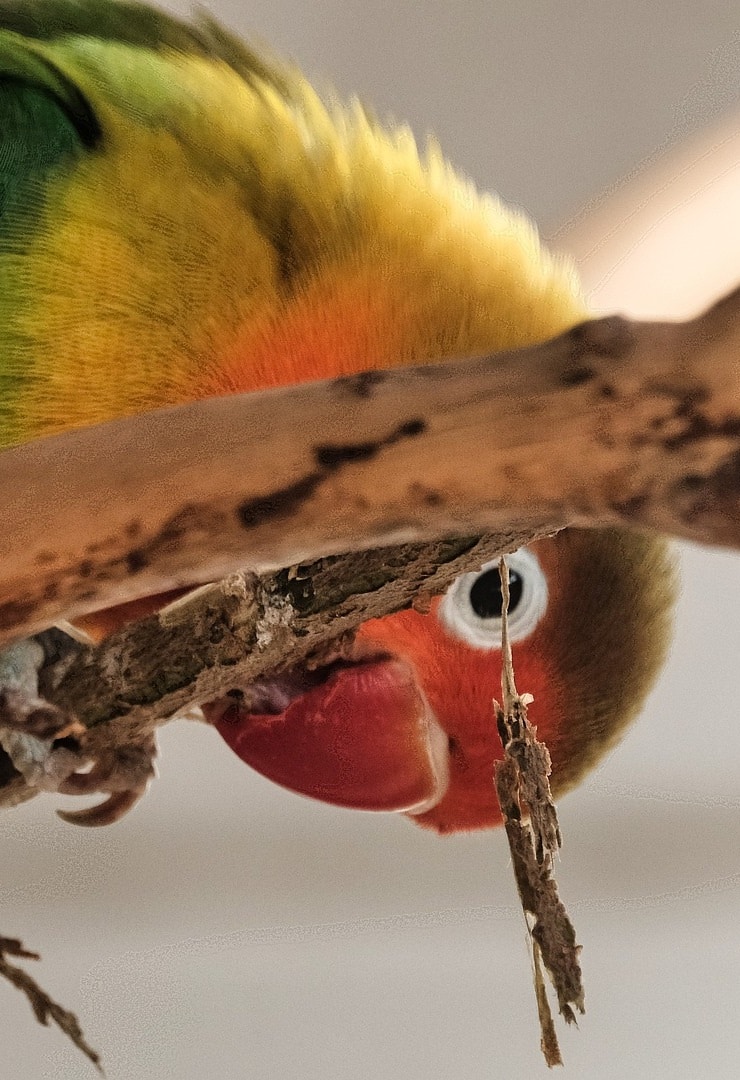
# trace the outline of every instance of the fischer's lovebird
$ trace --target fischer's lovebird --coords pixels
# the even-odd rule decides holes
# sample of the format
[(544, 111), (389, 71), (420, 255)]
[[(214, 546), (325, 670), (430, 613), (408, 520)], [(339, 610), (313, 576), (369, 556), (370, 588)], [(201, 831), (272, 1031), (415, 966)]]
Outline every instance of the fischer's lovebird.
[[(108, 419), (203, 398), (405, 364), (436, 362), (532, 344), (553, 337), (587, 316), (572, 269), (543, 250), (531, 223), (458, 175), (432, 142), (421, 152), (407, 128), (385, 129), (358, 104), (324, 103), (298, 71), (254, 50), (203, 15), (188, 24), (146, 6), (105, 0), (0, 0), (0, 447)], [(491, 774), (498, 743), (491, 702), (500, 685), (500, 594), (497, 569), (489, 566), (460, 578), (425, 614), (413, 609), (364, 624), (346, 662), (262, 685), (248, 712), (237, 697), (205, 706), (205, 713), (241, 757), (273, 780), (302, 793), (350, 807), (404, 812), (440, 832), (491, 826), (500, 820)], [(512, 635), (517, 683), (535, 696), (529, 715), (551, 752), (555, 793), (572, 786), (614, 743), (637, 712), (665, 655), (674, 591), (673, 563), (662, 540), (631, 532), (568, 530), (512, 555)], [(127, 616), (125, 611), (80, 621), (98, 633)]]

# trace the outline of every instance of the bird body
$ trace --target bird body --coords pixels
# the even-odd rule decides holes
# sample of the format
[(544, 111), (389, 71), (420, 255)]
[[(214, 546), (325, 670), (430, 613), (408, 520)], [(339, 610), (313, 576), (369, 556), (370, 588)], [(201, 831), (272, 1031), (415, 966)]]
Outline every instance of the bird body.
[(34, 0), (17, 8), (0, 4), (0, 61), (4, 202), (0, 235), (0, 347), (3, 357), (0, 445), (199, 397), (255, 389), (397, 364), (440, 360), (532, 343), (565, 329), (584, 315), (571, 270), (542, 252), (530, 223), (457, 176), (433, 145), (421, 156), (408, 129), (386, 132), (358, 106), (325, 105), (297, 72), (269, 65), (209, 21), (191, 29), (147, 8), (101, 0)]
[[(457, 175), (433, 143), (421, 153), (407, 128), (386, 130), (358, 104), (324, 103), (298, 71), (261, 56), (206, 18), (188, 25), (142, 5), (100, 0), (34, 0), (0, 9), (0, 446), (163, 406), (396, 365), (435, 362), (526, 345), (552, 337), (585, 317), (572, 268), (544, 252), (529, 221)], [(205, 712), (244, 759), (287, 786), (343, 805), (404, 811), (441, 832), (491, 825), (499, 819), (490, 778), (496, 739), (490, 703), (501, 678), (494, 637), (495, 597), (481, 638), (467, 635), (446, 597), (435, 600), (429, 613), (405, 612), (363, 626), (349, 662), (320, 678), (261, 688), (265, 700), (248, 708), (228, 699)], [(673, 589), (670, 562), (660, 541), (626, 533), (571, 531), (533, 546), (522, 565), (545, 583), (546, 605), (514, 650), (521, 685), (534, 692), (533, 719), (552, 746), (555, 787), (568, 787), (610, 746), (639, 706), (664, 653)]]

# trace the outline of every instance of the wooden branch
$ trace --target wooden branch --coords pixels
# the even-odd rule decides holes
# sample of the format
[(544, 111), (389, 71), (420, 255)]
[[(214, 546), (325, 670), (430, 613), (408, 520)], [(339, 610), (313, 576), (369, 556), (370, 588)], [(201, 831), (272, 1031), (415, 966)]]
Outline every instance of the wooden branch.
[(152, 616), (117, 631), (96, 648), (82, 649), (52, 687), (48, 675), (42, 687), (54, 703), (90, 727), (119, 720), (126, 730), (145, 729), (193, 706), (222, 696), (225, 691), (293, 667), (327, 664), (333, 655), (341, 655), (342, 639), (365, 621), (411, 606), (427, 589), (432, 596), (443, 592), (458, 575), (495, 558), (503, 546), (511, 550), (521, 543), (521, 536), (510, 534), (476, 538), (464, 538), (427, 545), (413, 545), (328, 558), (313, 564), (258, 576), (251, 573), (233, 574)]
[(0, 633), (6, 638), (39, 630), (57, 618), (183, 584), (214, 580), (246, 565), (269, 569), (344, 550), (514, 528), (532, 532), (567, 525), (636, 524), (704, 542), (740, 546), (740, 290), (691, 323), (632, 323), (613, 318), (589, 322), (540, 347), (456, 363), (382, 372), (164, 410), (23, 445), (0, 454), (0, 494), (5, 510), (0, 550)]

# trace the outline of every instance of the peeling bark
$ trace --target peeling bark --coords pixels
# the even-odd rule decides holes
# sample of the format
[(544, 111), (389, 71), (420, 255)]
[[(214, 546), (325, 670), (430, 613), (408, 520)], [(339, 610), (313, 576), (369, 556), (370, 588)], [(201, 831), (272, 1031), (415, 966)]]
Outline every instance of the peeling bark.
[[(75, 719), (90, 729), (74, 742), (79, 758), (97, 762), (89, 784), (81, 777), (58, 788), (65, 793), (121, 792), (127, 770), (139, 798), (152, 774), (142, 768), (154, 727), (200, 703), (225, 696), (229, 690), (296, 666), (320, 666), (341, 653), (344, 642), (362, 622), (414, 605), (423, 607), (431, 596), (443, 592), (456, 577), (518, 547), (526, 536), (512, 531), (491, 536), (458, 538), (429, 544), (406, 545), (327, 558), (267, 574), (239, 573), (192, 593), (157, 613), (121, 628), (97, 646), (80, 645), (52, 630), (39, 635), (47, 658), (39, 673), (39, 691), (49, 703), (59, 728)], [(35, 795), (0, 749), (0, 806), (8, 806)], [(104, 824), (113, 819), (104, 814), (79, 823)]]

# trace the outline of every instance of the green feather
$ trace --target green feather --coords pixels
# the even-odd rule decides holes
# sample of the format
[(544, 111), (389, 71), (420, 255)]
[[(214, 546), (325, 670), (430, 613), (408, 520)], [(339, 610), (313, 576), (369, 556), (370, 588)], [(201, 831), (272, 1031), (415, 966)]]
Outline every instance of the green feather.
[(15, 213), (28, 214), (33, 196), (33, 189), (40, 189), (39, 181), (52, 170), (78, 152), (81, 144), (80, 133), (67, 112), (56, 98), (41, 85), (21, 82), (14, 77), (7, 78), (2, 71), (2, 57), (0, 57), (0, 230), (6, 230), (12, 222), (19, 224)]
[(218, 60), (228, 65), (249, 83), (264, 82), (290, 96), (290, 80), (205, 13), (199, 13), (191, 24), (144, 4), (120, 2), (113, 0), (28, 0), (21, 4), (14, 0), (0, 0), (0, 30), (8, 30), (39, 41), (51, 42), (67, 37), (84, 37), (158, 52), (169, 50)]
[[(31, 50), (22, 42), (14, 38), (2, 37), (0, 41), (0, 95), (11, 102), (19, 96), (25, 88), (33, 98), (42, 96), (47, 102), (47, 108), (41, 111), (49, 114), (63, 112), (76, 131), (77, 137), (88, 146), (94, 146), (100, 137), (100, 129), (90, 104), (75, 84), (48, 60)], [(40, 142), (33, 129), (36, 125), (38, 109), (35, 105), (32, 109), (33, 115), (28, 117), (28, 130), (19, 129), (14, 135), (22, 141)], [(0, 138), (5, 146), (11, 145), (11, 133), (3, 127), (0, 131)], [(15, 106), (9, 104), (7, 109), (0, 105), (3, 119), (11, 116)], [(46, 121), (41, 120), (42, 129), (46, 127)], [(55, 135), (50, 131), (52, 142)]]
[(203, 55), (212, 51), (206, 35), (200, 34), (195, 27), (161, 11), (143, 4), (133, 3), (118, 3), (111, 0), (26, 0), (22, 3), (12, 0), (4, 0), (0, 5), (0, 29), (11, 30), (31, 39), (51, 41), (70, 36), (82, 36), (144, 48), (157, 49), (168, 47), (181, 51)]
[[(84, 96), (55, 66), (13, 38), (0, 39), (0, 246), (4, 253), (26, 250), (36, 217), (43, 207), (47, 180), (59, 169), (68, 168), (89, 148), (96, 144), (100, 136), (100, 130), (93, 112)], [(27, 368), (0, 363), (0, 403), (12, 402), (27, 379)], [(0, 430), (7, 421), (4, 408), (0, 407)]]

